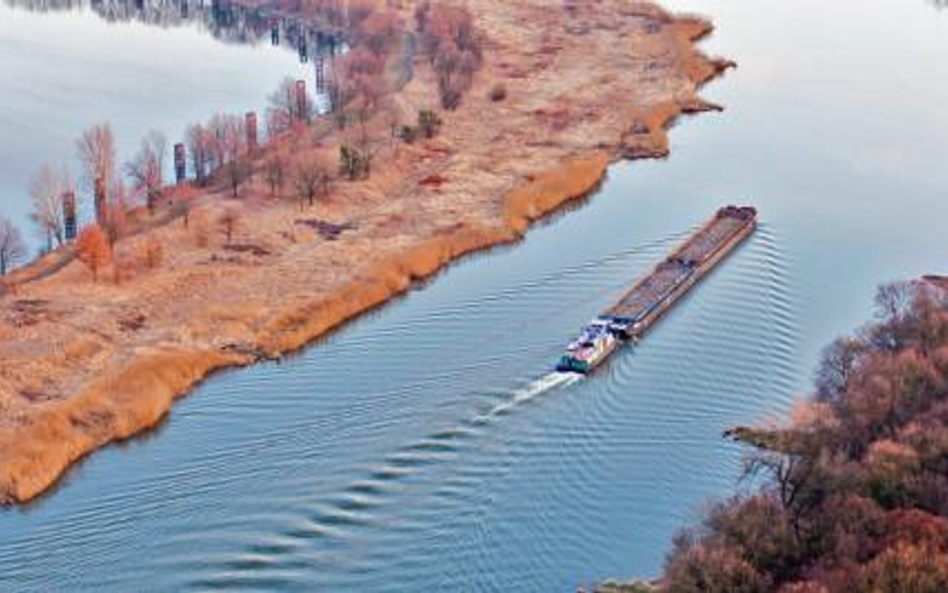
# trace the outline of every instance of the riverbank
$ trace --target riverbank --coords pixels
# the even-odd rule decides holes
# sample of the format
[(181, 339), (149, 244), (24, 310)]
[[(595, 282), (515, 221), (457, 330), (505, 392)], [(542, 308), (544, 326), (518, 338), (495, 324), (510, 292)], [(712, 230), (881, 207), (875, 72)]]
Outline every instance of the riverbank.
[[(464, 254), (519, 239), (533, 221), (594, 190), (613, 160), (667, 155), (667, 128), (679, 114), (712, 108), (697, 97), (699, 87), (728, 66), (705, 58), (693, 47), (712, 27), (697, 18), (674, 18), (652, 5), (574, 4), (560, 14), (539, 3), (504, 4), (473, 0), (467, 3), (488, 39), (484, 65), (458, 111), (442, 114), (445, 125), (439, 137), (412, 145), (392, 145), (374, 166), (370, 181), (336, 183), (329, 199), (302, 212), (291, 204), (271, 199), (262, 181), (247, 188), (241, 201), (244, 223), (229, 246), (216, 231), (205, 246), (195, 238), (195, 219), (214, 220), (235, 202), (215, 193), (201, 197), (188, 229), (179, 220), (127, 241), (124, 249), (135, 250), (152, 237), (166, 246), (163, 266), (119, 285), (92, 282), (80, 264), (72, 262), (52, 276), (22, 286), (4, 297), (0, 330), (0, 500), (23, 503), (44, 491), (76, 460), (102, 446), (156, 425), (180, 396), (213, 371), (283, 354), (301, 347), (350, 318), (385, 302)], [(435, 78), (425, 62), (417, 60), (414, 79), (392, 100), (406, 119), (421, 109), (433, 107)], [(489, 96), (499, 82), (507, 88), (507, 98), (494, 102)], [(347, 229), (338, 234), (321, 232), (327, 223)], [(297, 150), (318, 150), (303, 140)]]

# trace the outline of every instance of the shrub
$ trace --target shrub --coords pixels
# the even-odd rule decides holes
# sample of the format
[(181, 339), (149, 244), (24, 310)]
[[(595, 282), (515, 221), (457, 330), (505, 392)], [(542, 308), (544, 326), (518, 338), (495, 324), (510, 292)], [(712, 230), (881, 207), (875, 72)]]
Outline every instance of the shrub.
[(352, 181), (369, 178), (371, 166), (370, 158), (354, 147), (347, 145), (340, 146), (340, 174)]
[(507, 91), (506, 86), (502, 83), (498, 83), (492, 87), (490, 92), (489, 97), (492, 102), (500, 102), (505, 100), (507, 96)]
[(418, 119), (418, 131), (427, 138), (430, 139), (434, 137), (438, 134), (443, 123), (438, 114), (430, 110), (423, 110), (419, 112)]
[(770, 590), (770, 582), (741, 557), (740, 550), (715, 542), (701, 542), (682, 549), (668, 565), (666, 574), (668, 591), (675, 593), (764, 593)]
[(483, 37), (474, 26), (472, 14), (465, 8), (461, 7), (423, 3), (417, 7), (416, 13), (419, 29), (422, 33), (422, 48), (426, 51), (437, 76), (439, 91), (442, 107), (449, 110), (455, 109), (459, 106), (464, 94), (471, 86), (474, 74), (482, 65)]
[(398, 136), (401, 140), (407, 144), (413, 144), (418, 138), (419, 132), (417, 127), (402, 125), (399, 129)]
[(227, 246), (232, 243), (233, 236), (239, 228), (242, 218), (242, 213), (237, 207), (227, 207), (220, 215), (217, 221), (221, 232), (225, 237)]
[(99, 271), (108, 264), (111, 258), (111, 248), (104, 233), (99, 226), (94, 224), (84, 229), (79, 235), (76, 242), (76, 253), (78, 258), (92, 273), (93, 281), (97, 283)]

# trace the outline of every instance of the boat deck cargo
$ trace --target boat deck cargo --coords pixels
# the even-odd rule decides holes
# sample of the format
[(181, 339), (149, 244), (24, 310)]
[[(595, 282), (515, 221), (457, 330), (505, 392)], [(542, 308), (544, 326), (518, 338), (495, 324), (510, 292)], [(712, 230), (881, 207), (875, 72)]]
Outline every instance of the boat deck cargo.
[(633, 341), (639, 338), (720, 261), (749, 236), (756, 229), (757, 213), (753, 207), (728, 206), (721, 209), (682, 244), (623, 295), (618, 302), (584, 328), (578, 338), (572, 342), (557, 365), (558, 371), (588, 373), (605, 361), (618, 345), (618, 340)]

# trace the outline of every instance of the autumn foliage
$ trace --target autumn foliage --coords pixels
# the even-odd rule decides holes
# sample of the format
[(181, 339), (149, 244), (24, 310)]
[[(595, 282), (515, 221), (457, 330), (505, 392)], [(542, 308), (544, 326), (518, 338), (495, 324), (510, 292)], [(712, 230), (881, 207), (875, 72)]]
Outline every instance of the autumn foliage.
[(665, 589), (676, 592), (721, 591), (804, 593), (847, 591), (933, 593), (948, 591), (948, 293), (924, 281), (884, 285), (877, 295), (878, 319), (855, 336), (843, 338), (828, 347), (818, 371), (816, 395), (789, 427), (772, 430), (741, 428), (729, 432), (754, 449), (747, 466), (748, 472), (765, 478), (765, 485), (758, 493), (715, 505), (700, 527), (680, 533), (666, 566)]
[(471, 88), (474, 74), (482, 65), (484, 40), (482, 34), (475, 28), (472, 15), (466, 8), (444, 4), (432, 4), (423, 1), (417, 6), (415, 14), (418, 28), (422, 35), (423, 49), (427, 55), (437, 75), (439, 91), (442, 107), (449, 110), (456, 109), (460, 104), (464, 94)]
[(105, 234), (98, 225), (91, 225), (83, 230), (79, 235), (76, 242), (76, 256), (92, 273), (94, 281), (98, 281), (99, 272), (110, 262), (112, 253), (109, 243)]

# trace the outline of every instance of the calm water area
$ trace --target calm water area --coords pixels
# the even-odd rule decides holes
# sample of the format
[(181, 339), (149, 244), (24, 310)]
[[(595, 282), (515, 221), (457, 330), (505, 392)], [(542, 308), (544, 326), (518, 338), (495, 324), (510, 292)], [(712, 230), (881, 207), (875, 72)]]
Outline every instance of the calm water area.
[[(538, 226), (521, 244), (465, 259), (416, 291), (352, 323), (289, 360), (217, 375), (176, 406), (168, 421), (149, 435), (97, 453), (75, 468), (55, 491), (27, 507), (0, 511), (0, 590), (7, 591), (567, 591), (601, 578), (656, 575), (676, 531), (698, 519), (708, 500), (732, 495), (740, 486), (742, 449), (720, 437), (728, 426), (779, 419), (808, 390), (821, 347), (872, 317), (873, 288), (880, 282), (948, 270), (948, 175), (944, 151), (948, 143), (948, 12), (925, 0), (670, 0), (669, 8), (711, 15), (718, 29), (702, 48), (735, 60), (740, 67), (704, 90), (727, 111), (683, 120), (672, 132), (672, 155), (667, 161), (619, 163), (589, 202)], [(86, 124), (113, 120), (123, 148), (153, 126), (173, 133), (216, 110), (257, 106), (281, 77), (301, 71), (295, 53), (266, 45), (223, 44), (198, 26), (162, 28), (136, 23), (108, 24), (87, 10), (37, 13), (0, 6), (0, 210), (9, 212), (37, 160), (72, 157), (72, 139)], [(639, 344), (616, 355), (600, 372), (580, 381), (564, 381), (549, 372), (569, 337), (723, 203), (754, 203), (761, 216), (760, 230)]]

